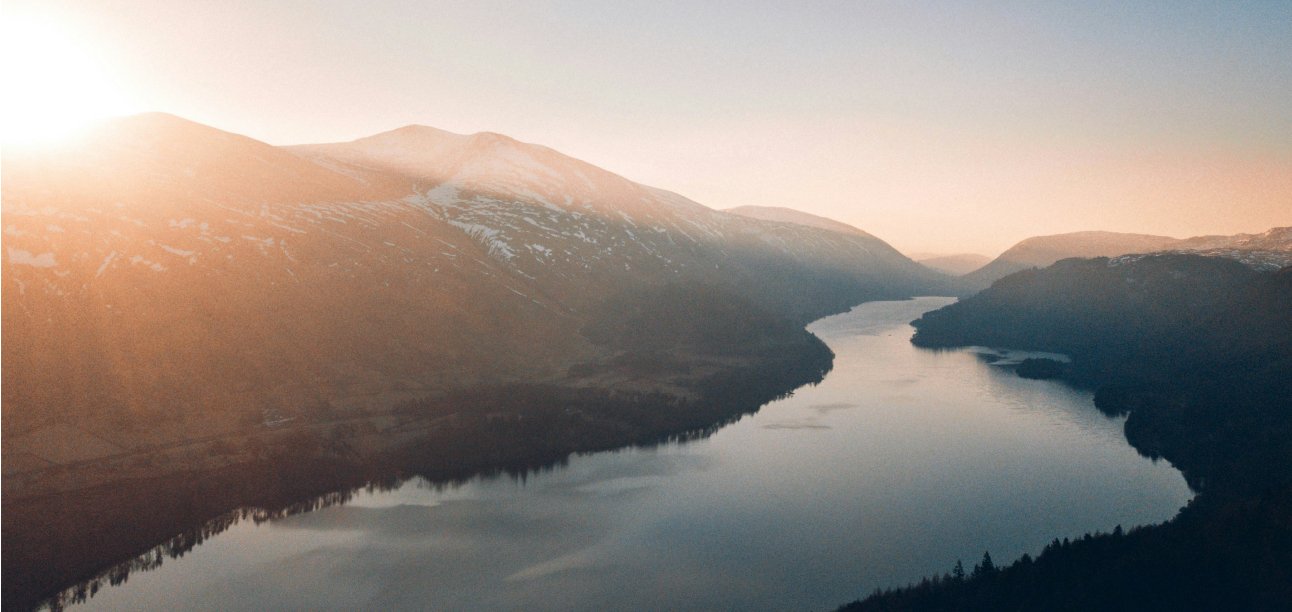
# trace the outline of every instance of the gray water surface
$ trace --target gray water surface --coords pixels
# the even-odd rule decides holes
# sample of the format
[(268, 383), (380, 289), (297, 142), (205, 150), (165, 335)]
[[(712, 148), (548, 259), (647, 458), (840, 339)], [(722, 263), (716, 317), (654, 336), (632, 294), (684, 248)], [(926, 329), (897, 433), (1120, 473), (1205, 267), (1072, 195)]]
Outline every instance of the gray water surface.
[(882, 586), (895, 586), (950, 569), (958, 558), (970, 567), (988, 549), (999, 564), (1041, 549), (1049, 540), (1167, 520), (1192, 496), (1180, 474), (1168, 464), (1139, 457), (1122, 436), (1122, 421), (1097, 413), (1088, 394), (1053, 382), (1021, 379), (970, 350), (934, 352), (911, 346), (909, 321), (952, 300), (922, 297), (913, 301), (869, 303), (809, 326), (837, 353), (833, 370), (820, 385), (804, 388), (702, 441), (573, 457), (566, 466), (525, 479), (482, 478), (445, 490), (414, 480), (391, 492), (360, 493), (350, 503), (256, 525), (245, 521), (154, 571), (133, 573), (126, 584), (99, 592), (85, 606), (102, 609), (461, 609), (536, 610), (703, 609), (830, 609)]

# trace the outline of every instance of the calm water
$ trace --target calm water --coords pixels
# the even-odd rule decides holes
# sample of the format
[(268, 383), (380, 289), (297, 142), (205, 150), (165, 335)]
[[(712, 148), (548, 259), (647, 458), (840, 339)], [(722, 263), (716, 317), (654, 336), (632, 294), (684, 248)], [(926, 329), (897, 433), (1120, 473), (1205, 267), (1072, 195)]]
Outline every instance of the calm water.
[(914, 301), (872, 303), (809, 326), (837, 353), (834, 369), (820, 385), (801, 390), (701, 442), (573, 457), (567, 466), (520, 482), (509, 478), (482, 479), (442, 491), (415, 480), (392, 492), (362, 494), (344, 505), (261, 524), (241, 523), (158, 570), (133, 574), (126, 584), (100, 592), (86, 607), (117, 610), (174, 609), (829, 609), (883, 586), (894, 586), (950, 569), (958, 557), (971, 566), (988, 549), (998, 563), (1040, 550), (1052, 538), (1166, 520), (1192, 496), (1177, 470), (1141, 457), (1123, 441), (1121, 420), (1104, 417), (1093, 408), (1090, 395), (1052, 382), (1024, 380), (968, 351), (934, 352), (911, 347), (908, 321), (951, 300), (924, 297)]

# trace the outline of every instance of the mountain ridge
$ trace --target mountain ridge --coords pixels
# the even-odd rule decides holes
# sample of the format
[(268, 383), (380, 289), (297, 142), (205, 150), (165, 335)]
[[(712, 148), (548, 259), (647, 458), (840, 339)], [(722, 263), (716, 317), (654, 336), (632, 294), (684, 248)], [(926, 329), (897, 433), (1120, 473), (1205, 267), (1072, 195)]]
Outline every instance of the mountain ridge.
[(721, 210), (728, 213), (761, 220), (795, 224), (848, 234), (872, 237), (869, 233), (854, 226), (825, 217), (808, 213), (787, 207), (744, 205)]
[[(1012, 273), (1032, 268), (1043, 268), (1060, 260), (1072, 257), (1116, 257), (1125, 255), (1161, 252), (1207, 252), (1247, 261), (1251, 265), (1279, 266), (1287, 258), (1277, 253), (1292, 252), (1292, 227), (1276, 227), (1258, 234), (1211, 235), (1180, 239), (1166, 236), (1100, 231), (1086, 231), (1030, 237), (1019, 242), (982, 267), (960, 277), (973, 288), (981, 289)], [(1252, 257), (1257, 251), (1273, 253), (1264, 257)], [(1274, 263), (1261, 263), (1262, 258)]]
[[(277, 147), (171, 115), (140, 115), (104, 127), (70, 151), (30, 157), (5, 154), (3, 316), (5, 494), (32, 492), (31, 487), (77, 485), (16, 476), (174, 444), (197, 436), (300, 428), (342, 417), (366, 418), (404, 402), (452, 389), (525, 381), (600, 387), (636, 387), (690, 397), (695, 386), (724, 368), (754, 368), (776, 342), (803, 343), (802, 323), (864, 301), (943, 290), (946, 280), (881, 247), (881, 240), (724, 214), (669, 192), (645, 186), (555, 151), (494, 134), (462, 136), (416, 125), (340, 144)], [(657, 347), (661, 355), (632, 357), (635, 347), (594, 342), (584, 333), (614, 314), (603, 307), (627, 295), (688, 295), (745, 306), (739, 311), (798, 324), (727, 345)], [(641, 321), (658, 326), (696, 326), (674, 310), (641, 313)], [(648, 376), (621, 364), (671, 363), (661, 374)], [(46, 444), (59, 432), (86, 443), (65, 448)]]

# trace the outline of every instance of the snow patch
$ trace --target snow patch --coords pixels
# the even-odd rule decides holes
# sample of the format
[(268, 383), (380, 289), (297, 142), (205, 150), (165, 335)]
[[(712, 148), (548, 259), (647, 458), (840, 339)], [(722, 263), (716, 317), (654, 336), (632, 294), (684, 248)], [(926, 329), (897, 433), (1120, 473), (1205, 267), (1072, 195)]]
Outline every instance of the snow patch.
[(167, 252), (178, 256), (187, 258), (193, 256), (196, 252), (191, 250), (185, 250), (158, 244), (159, 247)]
[(509, 261), (515, 257), (515, 252), (508, 243), (500, 238), (501, 232), (497, 229), (478, 224), (468, 223), (450, 219), (450, 224), (460, 229), (473, 239), (483, 244), (491, 256), (497, 256)]
[(142, 264), (156, 272), (162, 272), (168, 269), (164, 265), (147, 259), (139, 255), (131, 256), (130, 261), (131, 265)]
[(50, 268), (55, 266), (56, 262), (53, 253), (43, 253), (38, 255), (34, 255), (30, 252), (22, 249), (8, 248), (9, 263), (12, 265), (23, 265), (40, 268)]
[(116, 257), (118, 252), (113, 251), (107, 255), (97, 270), (95, 274), (95, 278), (98, 278), (106, 270)]

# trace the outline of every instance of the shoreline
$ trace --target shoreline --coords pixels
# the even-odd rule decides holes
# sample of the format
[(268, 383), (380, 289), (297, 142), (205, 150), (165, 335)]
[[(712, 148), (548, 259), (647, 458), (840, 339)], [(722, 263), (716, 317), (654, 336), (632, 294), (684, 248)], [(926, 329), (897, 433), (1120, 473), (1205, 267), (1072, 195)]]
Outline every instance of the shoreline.
[[(124, 454), (114, 462), (136, 468), (117, 478), (85, 485), (85, 474), (110, 472), (114, 464), (87, 461), (78, 484), (73, 473), (60, 488), (13, 497), (6, 490), (4, 507), (4, 599), (17, 608), (65, 605), (91, 596), (104, 582), (115, 583), (170, 556), (177, 556), (243, 519), (262, 520), (343, 501), (354, 491), (367, 486), (391, 486), (419, 476), (433, 482), (449, 484), (482, 475), (526, 472), (560, 464), (572, 455), (705, 437), (802, 385), (819, 382), (832, 365), (833, 353), (813, 335), (810, 341), (769, 344), (755, 357), (726, 361), (689, 386), (689, 395), (614, 391), (606, 388), (545, 384), (484, 386), (396, 407), (387, 413), (312, 423), (260, 433), (248, 447), (226, 455), (206, 455), (204, 467), (192, 469), (192, 464), (163, 464), (162, 471), (137, 459), (156, 456), (158, 451)], [(234, 433), (166, 447), (177, 454), (210, 448), (242, 434)], [(475, 401), (476, 409), (443, 412), (455, 403)]]

